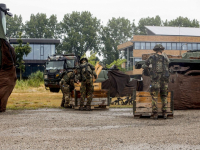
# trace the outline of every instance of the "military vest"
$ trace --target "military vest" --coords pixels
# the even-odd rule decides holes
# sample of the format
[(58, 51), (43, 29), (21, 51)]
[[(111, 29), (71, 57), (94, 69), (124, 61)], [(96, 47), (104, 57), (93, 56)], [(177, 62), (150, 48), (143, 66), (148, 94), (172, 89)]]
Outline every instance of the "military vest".
[(95, 68), (91, 65), (88, 63), (84, 63), (80, 65), (80, 70), (82, 81), (86, 81), (85, 80), (90, 78), (90, 76), (91, 78), (93, 74), (93, 70), (95, 70)]
[(164, 78), (165, 77), (169, 77), (168, 64), (168, 60), (162, 55), (153, 55), (152, 58), (153, 56), (152, 67), (152, 73), (151, 73), (154, 77), (156, 74), (157, 73), (163, 73)]

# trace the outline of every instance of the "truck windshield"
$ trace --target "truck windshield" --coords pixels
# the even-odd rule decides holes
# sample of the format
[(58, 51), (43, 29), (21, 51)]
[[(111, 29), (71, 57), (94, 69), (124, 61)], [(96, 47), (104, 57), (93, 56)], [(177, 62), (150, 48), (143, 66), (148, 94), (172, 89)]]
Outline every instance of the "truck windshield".
[(46, 70), (55, 69), (63, 69), (64, 65), (63, 67), (64, 64), (64, 61), (51, 61), (47, 63), (46, 66)]
[(76, 60), (73, 59), (71, 60), (67, 60), (66, 67), (67, 68), (73, 68), (74, 66), (74, 61)]

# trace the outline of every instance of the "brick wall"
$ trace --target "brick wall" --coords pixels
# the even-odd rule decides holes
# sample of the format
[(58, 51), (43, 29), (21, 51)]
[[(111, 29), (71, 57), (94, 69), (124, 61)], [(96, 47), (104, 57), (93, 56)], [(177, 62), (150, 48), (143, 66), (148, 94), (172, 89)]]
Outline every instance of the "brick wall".
[(134, 41), (138, 41), (153, 42), (196, 42), (200, 43), (200, 37), (188, 36), (165, 36), (153, 35), (155, 36), (147, 35), (134, 35), (133, 40)]

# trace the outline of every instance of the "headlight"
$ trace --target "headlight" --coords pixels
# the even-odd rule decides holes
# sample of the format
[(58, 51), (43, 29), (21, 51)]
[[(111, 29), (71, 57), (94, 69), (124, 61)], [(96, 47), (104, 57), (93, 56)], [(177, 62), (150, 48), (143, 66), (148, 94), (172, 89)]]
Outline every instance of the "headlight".
[(56, 74), (56, 78), (59, 77), (59, 74)]
[(44, 78), (47, 79), (49, 77), (46, 75), (44, 75)]

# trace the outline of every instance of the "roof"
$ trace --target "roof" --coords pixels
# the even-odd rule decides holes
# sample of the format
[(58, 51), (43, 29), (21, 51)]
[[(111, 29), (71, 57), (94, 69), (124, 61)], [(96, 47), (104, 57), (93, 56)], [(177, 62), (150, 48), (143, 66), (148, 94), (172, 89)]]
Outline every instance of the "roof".
[(200, 28), (196, 28), (184, 27), (178, 27), (162, 26), (145, 26), (145, 27), (147, 30), (148, 35), (164, 35), (179, 36), (200, 36)]
[[(53, 39), (49, 39), (37, 38), (21, 38), (23, 42), (23, 44), (27, 43), (32, 44), (59, 44), (60, 42), (60, 40)], [(10, 38), (10, 43), (13, 44), (19, 44), (17, 42), (17, 38)]]

